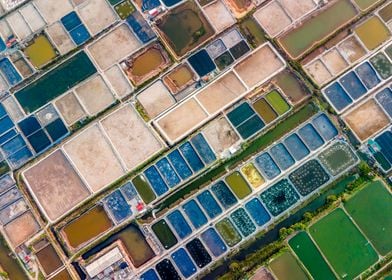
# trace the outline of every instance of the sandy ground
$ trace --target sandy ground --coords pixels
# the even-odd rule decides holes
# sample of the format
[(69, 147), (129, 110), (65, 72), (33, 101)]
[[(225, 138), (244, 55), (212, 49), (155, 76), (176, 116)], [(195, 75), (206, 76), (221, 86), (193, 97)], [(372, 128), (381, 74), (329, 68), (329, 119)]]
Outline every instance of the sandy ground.
[(65, 54), (71, 50), (76, 46), (68, 34), (65, 30), (60, 22), (57, 22), (46, 28), (47, 33), (61, 54)]
[(5, 226), (4, 229), (8, 237), (13, 248), (14, 248), (20, 245), (24, 242), (28, 240), (31, 236), (38, 232), (39, 226), (37, 222), (30, 211), (25, 213)]
[(306, 66), (304, 67), (305, 69), (312, 78), (318, 85), (322, 85), (332, 78), (332, 76), (324, 64), (320, 59), (317, 59)]
[(133, 88), (119, 66), (115, 65), (110, 68), (104, 73), (116, 94), (119, 98), (122, 98), (126, 96), (132, 92)]
[(13, 94), (2, 101), (3, 106), (5, 107), (8, 113), (8, 114), (15, 123), (20, 121), (20, 120), (24, 118), (24, 114), (21, 109), (14, 97)]
[(21, 40), (25, 39), (27, 37), (33, 33), (22, 16), (19, 12), (15, 12), (6, 17), (6, 20), (10, 26), (13, 31), (14, 34)]
[(13, 62), (14, 65), (23, 77), (25, 78), (33, 74), (33, 72), (31, 68), (25, 59), (25, 58), (22, 57), (14, 61)]
[[(99, 39), (87, 48), (98, 65), (102, 69), (106, 69), (125, 57), (129, 55), (138, 49), (141, 45), (141, 44), (126, 24), (123, 24), (110, 32), (110, 33)], [(116, 50), (115, 52), (112, 50)]]
[(291, 24), (291, 20), (277, 1), (274, 1), (255, 12), (253, 16), (256, 20), (263, 28), (267, 32), (269, 36), (274, 37)]
[(88, 197), (90, 193), (74, 169), (61, 150), (56, 150), (56, 151), (33, 166), (24, 172), (23, 174), (30, 189), (44, 210), (47, 217), (53, 221), (57, 219), (83, 200)]
[(191, 131), (194, 127), (198, 125), (208, 117), (202, 108), (195, 99), (190, 99), (185, 102), (181, 104), (157, 121), (157, 124), (161, 131), (163, 131), (170, 142), (176, 142), (181, 137), (185, 134)]
[(309, 12), (316, 7), (316, 4), (312, 1), (314, 0), (299, 0), (301, 1), (295, 0), (279, 0), (281, 4), (287, 12), (293, 19), (297, 19), (301, 17), (305, 14)]
[(61, 0), (63, 1), (55, 0), (34, 0), (33, 2), (38, 9), (45, 20), (48, 24), (51, 24), (59, 20), (64, 16), (72, 11), (73, 9), (72, 5), (69, 0)]
[(163, 146), (161, 143), (148, 127), (146, 126), (144, 122), (133, 108), (131, 104), (127, 104), (110, 115), (101, 121), (102, 126), (114, 147), (126, 165), (127, 169), (130, 170), (141, 164), (151, 156), (159, 151)]
[(84, 5), (79, 6), (79, 14), (82, 21), (86, 26), (93, 36), (95, 35), (116, 21), (116, 17), (113, 11), (106, 0), (90, 0)]
[(137, 97), (138, 100), (141, 104), (148, 114), (150, 118), (154, 118), (165, 110), (171, 106), (175, 104), (175, 100), (171, 95), (168, 90), (162, 82), (162, 81), (158, 80), (153, 84), (149, 87), (140, 93)]
[(338, 47), (339, 50), (347, 59), (349, 61), (352, 63), (356, 62), (358, 60), (366, 54), (366, 51), (359, 42), (358, 40), (355, 36), (351, 36), (342, 42)]
[(115, 101), (113, 94), (100, 75), (97, 75), (87, 81), (77, 88), (75, 90), (76, 95), (77, 95), (87, 111), (87, 113), (91, 116), (95, 115), (105, 109)]
[(27, 22), (27, 23), (33, 32), (35, 32), (44, 27), (46, 23), (45, 22), (42, 17), (33, 5), (31, 3), (26, 5), (19, 9), (20, 12), (23, 16)]
[(250, 279), (251, 280), (274, 280), (274, 278), (270, 272), (264, 267), (262, 267), (258, 269)]
[(334, 48), (328, 52), (324, 54), (323, 54), (322, 58), (325, 64), (333, 75), (336, 75), (342, 71), (347, 67), (348, 67), (348, 64), (344, 59), (337, 49)]
[(386, 115), (373, 99), (370, 99), (356, 108), (352, 111), (345, 115), (343, 118), (351, 129), (353, 130), (358, 137), (360, 141), (364, 141), (385, 127), (389, 124), (389, 120)]
[(196, 97), (207, 111), (209, 114), (213, 114), (221, 110), (243, 94), (247, 90), (238, 78), (233, 72), (229, 72), (208, 86), (197, 94)]
[(212, 25), (218, 33), (224, 30), (235, 23), (235, 21), (227, 7), (225, 5), (223, 1), (219, 0), (209, 5), (204, 8), (204, 11), (207, 17)]
[(96, 123), (80, 133), (70, 141), (64, 145), (64, 149), (80, 173), (85, 179), (93, 191), (96, 192), (100, 190), (120, 177), (125, 174), (124, 171), (111, 146)]
[(247, 57), (242, 61), (234, 67), (235, 70), (241, 78), (249, 88), (253, 87), (265, 81), (270, 76), (275, 72), (284, 66), (283, 62), (279, 58), (273, 51), (269, 45), (265, 45)]
[(72, 125), (73, 124), (77, 121), (86, 116), (86, 115), (82, 107), (73, 92), (70, 92), (55, 101), (55, 105), (65, 121), (68, 125)]
[(236, 29), (234, 29), (229, 32), (224, 34), (221, 38), (224, 44), (227, 48), (230, 48), (234, 46), (242, 40), (242, 38), (238, 30)]
[(210, 145), (217, 154), (220, 154), (240, 140), (239, 136), (236, 133), (224, 116), (220, 118), (213, 120), (209, 125), (202, 130), (203, 134), (207, 140)]

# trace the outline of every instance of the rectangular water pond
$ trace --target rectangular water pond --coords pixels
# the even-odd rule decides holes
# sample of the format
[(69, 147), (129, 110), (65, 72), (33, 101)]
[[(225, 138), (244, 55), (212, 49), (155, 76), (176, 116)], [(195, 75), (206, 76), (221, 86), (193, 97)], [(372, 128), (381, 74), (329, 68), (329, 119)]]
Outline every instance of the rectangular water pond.
[(256, 157), (255, 162), (257, 166), (261, 171), (263, 173), (264, 177), (270, 180), (274, 178), (280, 174), (281, 172), (279, 168), (269, 154), (265, 152), (265, 153), (262, 154)]
[(190, 141), (204, 162), (204, 163), (208, 165), (209, 164), (216, 160), (216, 157), (213, 151), (205, 139), (203, 135), (199, 133), (196, 136), (192, 137)]
[(269, 103), (263, 98), (262, 98), (258, 100), (252, 105), (254, 109), (261, 117), (266, 124), (268, 124), (275, 120), (278, 116), (278, 115), (273, 109)]
[(225, 180), (227, 184), (236, 196), (240, 199), (242, 199), (249, 195), (252, 191), (245, 180), (240, 173), (241, 172), (236, 171), (226, 177)]
[(310, 279), (306, 273), (302, 268), (294, 256), (293, 256), (288, 250), (271, 261), (269, 265), (270, 269), (279, 280), (303, 280)]
[(365, 62), (357, 67), (355, 70), (361, 80), (365, 86), (369, 89), (373, 88), (378, 85), (381, 81), (378, 77), (375, 71), (372, 67), (369, 62)]
[(155, 165), (164, 178), (166, 182), (169, 187), (173, 187), (177, 185), (181, 182), (181, 180), (176, 173), (171, 165), (167, 159), (168, 158), (163, 158), (158, 161)]
[(169, 189), (159, 173), (155, 166), (151, 166), (143, 172), (145, 176), (148, 180), (151, 186), (154, 190), (157, 195), (160, 196), (167, 192)]
[(246, 237), (253, 233), (256, 229), (256, 227), (247, 213), (243, 208), (239, 208), (229, 215), (234, 223), (240, 231), (243, 236)]
[(272, 157), (276, 163), (277, 163), (281, 170), (285, 170), (292, 166), (295, 162), (295, 161), (288, 151), (282, 143), (279, 143), (271, 148), (269, 152)]
[(385, 158), (387, 159), (390, 164), (392, 164), (392, 134), (390, 131), (386, 131), (380, 135), (376, 138), (375, 137), (375, 141), (379, 147), (380, 151)]
[(281, 115), (287, 112), (290, 108), (290, 106), (277, 90), (273, 90), (265, 96), (265, 98), (275, 111), (276, 112), (280, 115)]
[(196, 264), (199, 268), (202, 268), (209, 264), (212, 260), (212, 259), (208, 252), (205, 248), (200, 239), (196, 238), (186, 244), (186, 248), (192, 258)]
[(194, 227), (197, 229), (207, 223), (207, 218), (204, 214), (201, 209), (198, 205), (195, 200), (190, 200), (182, 206), (183, 209), (185, 213), (188, 217)]
[(211, 219), (215, 218), (218, 215), (222, 213), (222, 209), (221, 208), (215, 199), (212, 195), (210, 191), (206, 190), (197, 196), (198, 201), (209, 217)]
[(219, 181), (212, 185), (211, 190), (215, 196), (219, 201), (224, 208), (227, 209), (234, 205), (237, 201), (237, 200), (234, 195), (223, 181)]
[(204, 164), (199, 157), (192, 146), (189, 142), (186, 142), (180, 146), (179, 149), (193, 171), (196, 172), (200, 171), (203, 167), (204, 169)]
[(276, 216), (280, 214), (296, 203), (300, 197), (293, 187), (287, 179), (283, 179), (273, 185), (268, 189), (261, 193), (260, 197), (262, 201), (272, 215)]
[(380, 76), (380, 77), (384, 79), (388, 79), (392, 74), (392, 64), (387, 57), (383, 53), (379, 52), (379, 53), (374, 56), (375, 57), (370, 58), (370, 61), (372, 65)]
[(262, 177), (260, 173), (256, 168), (253, 163), (249, 163), (247, 164), (241, 168), (241, 171), (244, 176), (253, 188), (256, 188), (262, 185), (265, 181), (263, 177)]
[(132, 215), (132, 213), (130, 205), (129, 205), (119, 189), (118, 189), (103, 199), (103, 202), (106, 208), (110, 213), (115, 220), (116, 223), (119, 223), (123, 221)]
[(302, 196), (306, 196), (329, 181), (330, 177), (326, 172), (318, 161), (313, 159), (305, 163), (298, 168), (289, 175), (289, 180), (293, 183), (295, 187)]
[(161, 219), (161, 220), (152, 225), (151, 228), (165, 249), (169, 249), (174, 246), (178, 242), (177, 239), (168, 225), (164, 219)]
[(217, 230), (224, 240), (228, 246), (232, 247), (242, 240), (242, 238), (240, 234), (236, 229), (232, 223), (228, 218), (224, 218), (224, 219), (218, 222), (215, 226)]
[(310, 150), (315, 150), (322, 146), (324, 143), (324, 141), (319, 134), (315, 129), (312, 124), (309, 123), (304, 126), (298, 130), (298, 132), (299, 136), (303, 139), (304, 143), (308, 146)]
[(324, 93), (326, 97), (329, 101), (334, 107), (337, 111), (341, 111), (350, 105), (353, 101), (343, 88), (341, 85), (336, 82), (332, 84), (324, 90)]
[(385, 88), (385, 89), (376, 94), (375, 98), (391, 118), (392, 118), (392, 93), (391, 89), (387, 88)]
[(227, 251), (227, 247), (223, 241), (214, 228), (209, 228), (201, 234), (201, 239), (206, 245), (212, 254), (216, 257), (218, 257)]
[(320, 153), (318, 157), (323, 166), (328, 170), (331, 175), (335, 176), (342, 172), (351, 166), (353, 166), (357, 160), (357, 157), (348, 145), (343, 142), (336, 142), (325, 150)]
[(2, 58), (0, 61), (0, 71), (3, 75), (7, 81), (10, 86), (13, 86), (21, 81), (22, 79), (21, 75), (19, 73), (8, 58)]
[(310, 152), (309, 150), (297, 134), (293, 133), (283, 141), (284, 144), (293, 157), (298, 161), (302, 159), (307, 156)]
[(179, 176), (184, 180), (192, 176), (193, 172), (192, 171), (178, 150), (174, 150), (169, 154), (167, 158), (168, 158)]
[(259, 226), (261, 226), (268, 222), (271, 218), (267, 211), (261, 203), (258, 198), (254, 198), (245, 204), (245, 208), (250, 215), (254, 222)]
[(181, 278), (170, 260), (166, 259), (164, 259), (156, 265), (156, 270), (162, 280), (181, 280)]
[(140, 174), (141, 175), (136, 176), (132, 181), (132, 183), (135, 187), (138, 193), (144, 202), (147, 204), (153, 201), (156, 197), (155, 193), (153, 191), (149, 185), (147, 181), (144, 176)]
[(333, 33), (333, 32), (344, 24), (353, 19), (358, 13), (355, 8), (349, 0), (340, 0), (324, 9), (316, 16), (311, 17), (293, 30), (289, 32), (279, 39), (279, 42), (289, 54), (293, 58), (298, 58), (313, 46), (325, 38)]
[(258, 115), (254, 115), (251, 117), (243, 123), (236, 128), (239, 134), (240, 134), (243, 139), (247, 139), (254, 135), (263, 128), (264, 128), (265, 124), (264, 123)]
[(353, 100), (359, 99), (359, 98), (365, 94), (366, 94), (367, 90), (360, 80), (357, 75), (354, 71), (350, 71), (350, 72), (346, 74), (341, 78), (339, 80), (345, 90), (350, 96)]
[(61, 231), (62, 231), (67, 242), (71, 248), (75, 249), (80, 247), (87, 242), (91, 240), (111, 228), (113, 224), (102, 206), (97, 206), (95, 207), (65, 226)]
[(46, 74), (15, 93), (15, 97), (19, 102), (26, 113), (29, 113), (41, 107), (82, 81), (86, 79), (98, 71), (97, 70), (85, 52), (82, 51), (72, 57), (47, 73)]
[(195, 266), (190, 257), (184, 248), (181, 248), (171, 254), (171, 257), (174, 262), (179, 269), (182, 275), (186, 278), (187, 278), (193, 275), (197, 270)]
[(336, 277), (309, 236), (306, 232), (301, 232), (289, 240), (289, 245), (294, 252), (312, 276), (314, 280), (329, 280), (336, 279)]
[(338, 208), (311, 226), (310, 225), (309, 231), (311, 236), (316, 243), (327, 260), (338, 275), (342, 278), (353, 279), (373, 264), (378, 260), (378, 256), (371, 244), (362, 234), (352, 222), (342, 209)]
[(338, 131), (329, 118), (324, 114), (320, 114), (319, 116), (315, 117), (312, 121), (312, 123), (316, 129), (320, 134), (326, 141), (330, 140), (335, 137), (338, 133)]
[(192, 229), (191, 228), (180, 211), (178, 210), (174, 210), (174, 211), (167, 215), (167, 219), (174, 229), (179, 237), (183, 239), (192, 233)]

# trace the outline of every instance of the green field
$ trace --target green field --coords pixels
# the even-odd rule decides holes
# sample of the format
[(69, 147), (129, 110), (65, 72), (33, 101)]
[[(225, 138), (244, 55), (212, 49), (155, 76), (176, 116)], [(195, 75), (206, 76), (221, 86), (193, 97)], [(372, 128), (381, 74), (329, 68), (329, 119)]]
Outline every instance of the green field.
[(269, 263), (270, 268), (276, 277), (280, 280), (304, 280), (309, 278), (298, 262), (295, 258), (289, 251), (283, 253), (283, 254), (272, 260), (270, 264)]
[(326, 262), (309, 236), (306, 232), (301, 232), (289, 240), (289, 245), (304, 265), (314, 279), (315, 280), (329, 280), (336, 279), (336, 277)]
[(278, 91), (274, 90), (272, 91), (266, 95), (266, 99), (276, 112), (280, 115), (281, 115), (287, 112), (290, 108), (289, 104), (288, 104), (280, 94)]
[(309, 228), (309, 232), (330, 264), (331, 264), (336, 273), (342, 278), (347, 279), (353, 279), (373, 264), (378, 260), (378, 255), (372, 246), (351, 221), (342, 209), (338, 208), (324, 217)]
[(392, 196), (388, 190), (383, 185), (382, 181), (376, 181), (369, 184), (348, 201), (345, 205), (346, 210), (373, 244), (380, 254), (385, 255), (392, 250), (392, 240), (391, 236), (392, 230), (392, 220), (391, 216), (392, 212)]

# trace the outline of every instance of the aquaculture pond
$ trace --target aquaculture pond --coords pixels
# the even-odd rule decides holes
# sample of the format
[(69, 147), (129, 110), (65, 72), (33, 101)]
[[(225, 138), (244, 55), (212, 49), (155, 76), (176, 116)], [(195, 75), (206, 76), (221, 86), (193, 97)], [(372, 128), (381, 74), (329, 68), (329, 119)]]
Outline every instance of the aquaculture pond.
[(256, 229), (256, 227), (247, 213), (243, 208), (240, 208), (231, 213), (230, 216), (232, 220), (239, 230), (244, 237), (246, 237), (253, 233)]
[(193, 171), (193, 172), (197, 172), (201, 170), (205, 166), (198, 155), (195, 150), (189, 142), (186, 142), (180, 146), (179, 149)]
[(32, 42), (24, 51), (33, 65), (38, 68), (42, 67), (56, 57), (56, 53), (53, 47), (49, 41), (44, 35), (41, 35), (35, 38), (34, 38)]
[[(379, 152), (379, 157), (376, 159), (381, 162), (383, 167), (386, 171), (390, 169), (391, 168), (392, 160), (392, 144), (391, 146), (392, 140), (392, 132), (387, 130), (375, 138), (375, 142), (377, 143), (379, 149), (378, 154)], [(379, 160), (382, 155), (382, 161)]]
[[(350, 279), (354, 278), (378, 260), (378, 255), (372, 246), (357, 228), (346, 214), (343, 209), (338, 208), (311, 226), (310, 225), (309, 231), (311, 236), (316, 243), (327, 260), (339, 277)], [(355, 258), (355, 262), (351, 261)]]
[(353, 101), (343, 88), (341, 85), (336, 82), (334, 82), (324, 90), (324, 94), (329, 101), (338, 112), (341, 111), (350, 105)]
[(317, 160), (310, 160), (298, 168), (289, 175), (290, 180), (301, 195), (305, 196), (312, 192), (329, 181), (330, 177), (325, 171), (321, 165)]
[(372, 65), (383, 79), (388, 79), (392, 74), (392, 64), (389, 60), (384, 54), (380, 52), (373, 57), (369, 59)]
[(171, 188), (175, 186), (181, 182), (181, 180), (169, 162), (167, 158), (163, 158), (158, 161), (157, 161), (155, 165), (159, 171), (162, 175), (166, 182), (169, 187)]
[(354, 71), (350, 71), (341, 78), (339, 80), (344, 89), (350, 96), (353, 100), (359, 99), (361, 97), (365, 94), (366, 94), (367, 90), (360, 80), (357, 75)]
[(117, 223), (119, 223), (123, 221), (132, 215), (131, 207), (130, 206), (121, 192), (119, 188), (117, 190), (113, 192), (104, 198), (103, 201), (104, 205), (108, 211)]
[(164, 259), (156, 265), (156, 270), (162, 280), (181, 280), (181, 278), (170, 260), (166, 259)]
[(385, 6), (380, 10), (379, 9), (379, 14), (382, 19), (386, 22), (390, 21), (392, 18), (392, 3), (389, 3), (389, 4)]
[(224, 240), (228, 246), (232, 247), (238, 243), (242, 240), (242, 238), (240, 234), (236, 229), (232, 223), (228, 218), (224, 218), (215, 225), (215, 227)]
[(201, 133), (199, 133), (190, 140), (192, 144), (198, 152), (204, 163), (208, 165), (216, 160), (216, 157), (213, 151)]
[(191, 2), (187, 2), (170, 11), (165, 17), (160, 20), (158, 27), (169, 44), (178, 56), (182, 56), (195, 47), (206, 40), (208, 38), (213, 35), (214, 31), (209, 23), (196, 5)]
[(151, 226), (152, 231), (153, 231), (165, 249), (169, 249), (174, 246), (178, 242), (177, 239), (172, 231), (164, 219), (162, 219), (157, 222)]
[(268, 93), (265, 97), (265, 98), (276, 112), (280, 115), (281, 115), (287, 112), (290, 108), (290, 106), (281, 95), (277, 90), (273, 90), (272, 92)]
[(265, 178), (269, 180), (273, 179), (274, 178), (280, 174), (281, 172), (279, 168), (274, 161), (270, 155), (266, 152), (256, 157), (255, 161), (256, 165), (261, 171)]
[(347, 211), (366, 236), (372, 243), (380, 254), (385, 255), (389, 253), (392, 249), (392, 240), (389, 233), (392, 231), (392, 221), (389, 214), (392, 213), (392, 194), (387, 190), (382, 181), (375, 181), (368, 184), (345, 203), (344, 206)]
[(279, 42), (285, 49), (289, 53), (291, 57), (296, 58), (300, 57), (302, 55), (313, 46), (332, 34), (336, 30), (354, 18), (358, 13), (355, 8), (349, 0), (340, 0), (325, 8), (316, 16), (314, 16), (307, 20), (298, 27), (279, 38)]
[(192, 233), (192, 229), (191, 228), (180, 211), (176, 210), (167, 215), (167, 219), (172, 226), (173, 228), (176, 232), (179, 238), (183, 239), (188, 236)]
[(259, 226), (261, 226), (268, 222), (271, 218), (267, 211), (261, 203), (259, 199), (257, 198), (253, 198), (245, 204), (245, 208), (250, 215), (254, 222)]
[(380, 2), (380, 0), (354, 0), (354, 1), (359, 7), (362, 11), (364, 11), (368, 9), (374, 5), (378, 2)]
[(193, 226), (197, 229), (204, 225), (208, 222), (207, 218), (195, 200), (190, 200), (182, 206), (183, 212), (187, 215)]
[(212, 260), (212, 259), (208, 252), (205, 248), (200, 239), (196, 238), (191, 241), (187, 243), (185, 247), (196, 264), (199, 268), (202, 268), (209, 264)]
[(133, 59), (130, 74), (138, 79), (141, 79), (151, 73), (157, 70), (161, 65), (165, 63), (165, 59), (162, 53), (161, 54), (162, 50), (158, 47), (151, 47), (138, 56)]
[(151, 166), (144, 171), (144, 175), (147, 179), (154, 191), (158, 196), (160, 196), (167, 192), (169, 189), (168, 187), (155, 166)]
[(216, 257), (218, 257), (228, 250), (225, 244), (214, 228), (209, 228), (200, 235), (201, 240), (204, 242), (212, 254)]
[(310, 279), (307, 274), (302, 268), (294, 256), (288, 251), (286, 251), (271, 261), (269, 265), (270, 269), (279, 280), (303, 280)]
[(143, 175), (137, 175), (132, 181), (132, 183), (135, 187), (138, 193), (141, 197), (143, 201), (147, 204), (153, 201), (156, 197), (155, 193), (152, 190), (147, 181)]
[(226, 209), (229, 208), (234, 205), (237, 201), (237, 200), (234, 195), (223, 181), (218, 181), (212, 185), (211, 190), (224, 208)]
[(251, 188), (250, 188), (245, 180), (240, 173), (241, 172), (236, 171), (226, 177), (225, 180), (227, 184), (231, 189), (236, 196), (240, 199), (242, 199), (249, 195), (251, 192)]
[(197, 270), (189, 255), (184, 248), (181, 248), (171, 254), (171, 256), (172, 260), (173, 260), (183, 276), (187, 278), (193, 275)]
[(270, 154), (281, 170), (285, 170), (292, 166), (295, 162), (295, 161), (286, 148), (282, 143), (279, 143), (271, 148), (269, 152)]
[(357, 157), (351, 149), (346, 143), (342, 142), (336, 142), (325, 150), (320, 153), (318, 157), (320, 161), (330, 174), (334, 176), (340, 173), (348, 168), (354, 164), (358, 160)]
[(288, 241), (289, 245), (294, 252), (306, 268), (313, 278), (315, 280), (328, 280), (337, 279), (336, 277), (309, 236), (306, 232), (300, 232)]
[(300, 197), (293, 187), (287, 179), (283, 179), (273, 185), (261, 194), (260, 197), (262, 201), (272, 215), (276, 216), (280, 214), (296, 203)]
[(252, 104), (254, 105), (252, 105), (255, 111), (259, 114), (266, 124), (270, 123), (275, 120), (278, 116), (278, 115), (267, 101), (263, 98), (262, 98)]
[(253, 188), (257, 188), (262, 185), (265, 181), (263, 177), (262, 177), (260, 173), (256, 168), (253, 163), (248, 163), (241, 168), (241, 171), (244, 176)]
[(391, 118), (392, 118), (392, 93), (391, 89), (387, 88), (384, 89), (378, 93), (377, 93), (375, 97), (378, 102), (384, 109)]
[(211, 219), (215, 218), (218, 215), (222, 213), (222, 210), (218, 203), (211, 193), (211, 192), (207, 190), (197, 195), (197, 199), (200, 204), (209, 217)]
[(295, 104), (301, 101), (307, 96), (310, 94), (309, 90), (303, 84), (296, 75), (291, 72), (288, 70), (284, 70), (275, 76), (276, 84), (282, 91), (289, 101), (290, 101)]
[(184, 180), (190, 177), (193, 173), (192, 171), (178, 150), (173, 150), (168, 156), (168, 158), (180, 177)]
[(82, 245), (108, 230), (113, 226), (111, 219), (108, 216), (102, 206), (96, 206), (73, 221), (65, 226), (61, 231), (70, 247), (74, 249), (80, 248)]
[(378, 85), (381, 81), (378, 77), (376, 72), (371, 66), (369, 62), (365, 62), (357, 67), (355, 71), (358, 75), (362, 81), (365, 86), (369, 89), (371, 89)]
[(45, 247), (37, 252), (36, 251), (36, 256), (46, 275), (49, 275), (58, 269), (63, 265), (63, 263), (54, 248), (54, 247), (50, 244)]
[(387, 26), (383, 23), (379, 17), (373, 16), (360, 25), (354, 30), (367, 49), (373, 50), (380, 46), (384, 42), (391, 36), (390, 32)]
[(43, 106), (74, 86), (94, 74), (97, 70), (85, 52), (80, 52), (50, 71), (43, 76), (28, 85), (15, 93), (16, 98), (26, 113), (29, 113)]
[(310, 152), (309, 150), (303, 142), (296, 133), (293, 133), (284, 140), (283, 142), (292, 156), (298, 161), (302, 159), (307, 156)]
[(315, 129), (312, 124), (309, 123), (304, 126), (298, 130), (298, 135), (302, 138), (304, 142), (311, 150), (315, 150), (322, 146), (324, 143), (324, 141), (319, 134)]

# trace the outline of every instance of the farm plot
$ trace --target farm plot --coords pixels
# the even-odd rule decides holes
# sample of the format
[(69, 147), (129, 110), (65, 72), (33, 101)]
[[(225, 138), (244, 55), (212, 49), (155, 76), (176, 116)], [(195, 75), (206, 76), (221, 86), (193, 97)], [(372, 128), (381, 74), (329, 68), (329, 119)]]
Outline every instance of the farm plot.
[(357, 157), (348, 145), (342, 142), (337, 142), (319, 154), (318, 158), (326, 169), (328, 170), (331, 175), (335, 176), (337, 175), (351, 166), (354, 165), (357, 160)]
[(292, 185), (291, 185), (287, 179), (283, 179), (273, 185), (268, 189), (262, 193), (261, 193), (260, 197), (264, 204), (272, 215), (276, 216), (280, 214), (291, 206), (297, 202), (300, 197), (299, 196)]
[(311, 226), (309, 229), (310, 234), (315, 241), (322, 252), (337, 274), (342, 278), (353, 279), (378, 260), (377, 254), (372, 246), (350, 220), (349, 218), (342, 209), (338, 208)]
[(269, 266), (272, 271), (276, 277), (280, 280), (302, 280), (311, 279), (307, 275), (293, 255), (288, 251), (286, 251), (270, 262)]
[(376, 181), (369, 184), (346, 202), (344, 206), (347, 211), (364, 233), (366, 236), (372, 243), (380, 254), (385, 255), (389, 253), (392, 249), (392, 240), (389, 235), (392, 231), (392, 220), (390, 217), (390, 213), (392, 213), (392, 195), (385, 187), (381, 181)]
[(297, 169), (289, 175), (289, 178), (301, 195), (305, 196), (312, 192), (329, 181), (330, 177), (323, 168), (317, 160), (310, 160)]

